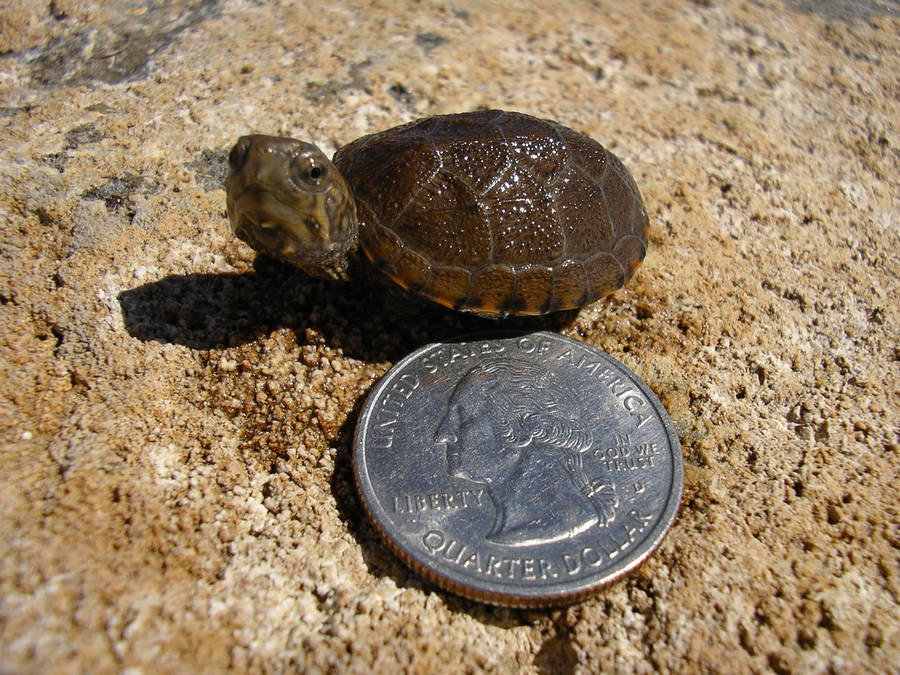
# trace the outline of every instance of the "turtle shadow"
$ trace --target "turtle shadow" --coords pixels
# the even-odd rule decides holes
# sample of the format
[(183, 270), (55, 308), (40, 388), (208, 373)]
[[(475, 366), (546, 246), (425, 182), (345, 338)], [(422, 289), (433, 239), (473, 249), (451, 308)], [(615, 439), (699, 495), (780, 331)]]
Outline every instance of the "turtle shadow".
[(461, 335), (507, 330), (528, 330), (557, 329), (562, 325), (560, 317), (512, 318), (500, 321), (452, 311), (429, 302), (384, 289), (380, 284), (359, 282), (344, 283), (315, 279), (293, 267), (260, 255), (252, 272), (172, 275), (119, 293), (118, 297), (126, 332), (140, 340), (183, 345), (196, 350), (219, 349), (247, 344), (279, 328), (291, 328), (299, 341), (308, 342), (311, 330), (316, 339), (352, 358), (371, 362), (396, 361), (423, 344), (452, 339)]
[[(325, 334), (332, 346), (355, 352), (371, 351), (359, 337), (353, 323), (339, 317), (357, 315), (365, 300), (342, 292), (344, 284), (313, 279), (292, 267), (267, 258), (258, 258), (252, 271), (244, 273), (176, 274), (123, 291), (118, 296), (125, 329), (131, 336), (141, 340), (183, 345), (198, 351), (238, 346), (251, 342), (278, 328), (291, 328), (303, 341), (307, 328)], [(323, 311), (335, 304), (344, 305), (336, 311)]]

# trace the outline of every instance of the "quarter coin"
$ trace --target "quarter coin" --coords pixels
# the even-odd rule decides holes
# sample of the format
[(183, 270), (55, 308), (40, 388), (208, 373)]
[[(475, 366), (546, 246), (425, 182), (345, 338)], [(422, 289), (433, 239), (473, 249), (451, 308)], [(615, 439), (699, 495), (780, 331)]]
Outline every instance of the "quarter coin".
[(655, 549), (674, 520), (683, 489), (683, 466), (680, 446), (669, 416), (648, 386), (616, 359), (583, 343), (551, 332), (430, 344), (414, 352), (393, 367), (374, 388), (357, 423), (354, 447), (354, 470), (361, 499), (373, 523), (399, 557), (426, 578), (451, 591), (482, 601), (511, 606), (537, 606), (567, 603), (582, 598), (633, 570)]

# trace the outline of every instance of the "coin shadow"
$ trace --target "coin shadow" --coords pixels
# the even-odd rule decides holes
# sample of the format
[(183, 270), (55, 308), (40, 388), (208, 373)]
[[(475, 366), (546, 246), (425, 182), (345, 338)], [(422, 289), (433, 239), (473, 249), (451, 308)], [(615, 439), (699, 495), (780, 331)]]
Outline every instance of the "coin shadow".
[(365, 404), (365, 397), (360, 397), (339, 433), (330, 488), (336, 504), (339, 516), (360, 546), (364, 563), (371, 574), (379, 578), (389, 577), (399, 589), (417, 589), (427, 594), (432, 592), (440, 596), (450, 611), (467, 615), (487, 625), (508, 629), (533, 626), (537, 623), (545, 621), (547, 616), (561, 610), (557, 608), (517, 608), (491, 605), (467, 599), (445, 590), (429, 582), (411, 569), (397, 556), (392, 552), (368, 517), (357, 491), (353, 467), (352, 452), (355, 426)]

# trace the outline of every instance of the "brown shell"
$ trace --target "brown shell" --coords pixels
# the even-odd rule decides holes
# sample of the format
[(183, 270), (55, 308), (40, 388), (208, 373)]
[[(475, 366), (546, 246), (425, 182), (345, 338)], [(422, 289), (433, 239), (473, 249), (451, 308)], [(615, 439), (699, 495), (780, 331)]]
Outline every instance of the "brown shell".
[(360, 223), (360, 244), (367, 257), (402, 287), (447, 306), (487, 314), (535, 314), (577, 308), (623, 286), (643, 258), (647, 248), (648, 216), (635, 182), (617, 157), (594, 141), (554, 122), (497, 110), (431, 117), (359, 139), (337, 151), (333, 161), (353, 189)]

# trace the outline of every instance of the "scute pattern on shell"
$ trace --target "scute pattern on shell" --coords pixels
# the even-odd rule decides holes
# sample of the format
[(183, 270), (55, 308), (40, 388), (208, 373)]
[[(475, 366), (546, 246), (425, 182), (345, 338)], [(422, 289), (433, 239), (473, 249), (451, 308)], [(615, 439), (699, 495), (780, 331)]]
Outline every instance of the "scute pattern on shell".
[(338, 151), (333, 160), (354, 191), (360, 223), (360, 244), (367, 257), (400, 285), (447, 306), (487, 314), (535, 314), (580, 307), (622, 286), (643, 258), (647, 247), (648, 217), (635, 182), (620, 161), (598, 143), (559, 124), (517, 113), (483, 111), (432, 117), (358, 139)]

